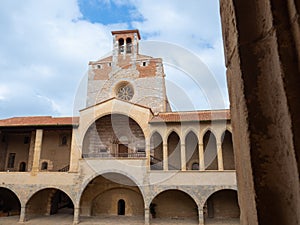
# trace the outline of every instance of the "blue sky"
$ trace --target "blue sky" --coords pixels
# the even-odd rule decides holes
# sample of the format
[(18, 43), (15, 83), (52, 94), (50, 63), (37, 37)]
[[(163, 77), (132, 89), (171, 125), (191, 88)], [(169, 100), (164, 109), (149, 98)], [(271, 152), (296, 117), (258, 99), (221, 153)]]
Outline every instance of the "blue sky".
[(139, 21), (143, 21), (143, 16), (139, 13), (137, 9), (134, 5), (126, 3), (127, 4), (123, 4), (112, 1), (87, 0), (79, 0), (78, 3), (80, 10), (82, 14), (82, 19), (87, 20), (93, 23), (101, 23), (105, 25), (121, 23), (126, 23), (129, 25), (129, 29), (134, 29), (130, 23), (132, 20)]
[[(0, 9), (1, 32), (0, 41), (0, 118), (35, 115), (72, 116), (75, 97), (88, 69), (88, 62), (98, 59), (111, 51), (112, 47), (111, 30), (139, 29), (146, 47), (148, 41), (153, 41), (171, 44), (192, 54), (209, 68), (212, 79), (201, 80), (201, 87), (193, 85), (193, 77), (197, 72), (197, 68), (190, 70), (189, 74), (172, 64), (166, 65), (168, 95), (171, 100), (175, 110), (209, 109), (220, 106), (225, 107), (229, 105), (226, 83), (218, 0), (191, 0), (187, 1), (177, 0), (70, 0), (29, 0), (25, 1), (13, 0), (0, 0)], [(222, 93), (222, 98), (215, 98), (223, 104), (213, 106), (207, 103), (207, 96), (213, 96), (218, 91)], [(176, 94), (175, 87), (185, 93), (185, 98)], [(193, 102), (187, 106), (186, 102)]]

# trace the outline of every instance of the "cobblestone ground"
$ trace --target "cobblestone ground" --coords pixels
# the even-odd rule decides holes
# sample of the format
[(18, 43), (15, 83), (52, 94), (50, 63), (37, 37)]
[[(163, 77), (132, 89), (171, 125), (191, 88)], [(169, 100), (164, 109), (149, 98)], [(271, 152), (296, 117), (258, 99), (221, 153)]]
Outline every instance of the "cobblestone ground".
[[(139, 217), (131, 217), (118, 216), (114, 217), (82, 217), (81, 220), (80, 225), (121, 225), (119, 224), (126, 225), (143, 225), (144, 223), (143, 218)], [(31, 218), (29, 221), (21, 224), (28, 225), (72, 225), (73, 216), (64, 214), (55, 214), (57, 215), (49, 216)], [(157, 219), (151, 219), (151, 225), (162, 225), (160, 224), (169, 225), (196, 225), (198, 221), (190, 219)], [(205, 221), (205, 225), (238, 225), (240, 224), (238, 219), (232, 219), (230, 220), (209, 220)], [(13, 216), (9, 217), (0, 217), (0, 225), (16, 225), (22, 223), (18, 223), (19, 216)]]

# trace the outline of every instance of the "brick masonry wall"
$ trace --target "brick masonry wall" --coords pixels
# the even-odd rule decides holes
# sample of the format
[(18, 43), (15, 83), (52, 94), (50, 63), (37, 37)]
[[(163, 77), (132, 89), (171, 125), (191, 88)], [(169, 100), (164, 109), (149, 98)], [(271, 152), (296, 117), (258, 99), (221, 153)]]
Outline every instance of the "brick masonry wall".
[(137, 103), (151, 108), (155, 112), (165, 111), (166, 97), (164, 82), (164, 72), (161, 59), (154, 59), (148, 56), (138, 57), (138, 59), (133, 59), (131, 55), (119, 55), (116, 57), (117, 63), (115, 66), (113, 61), (108, 61), (107, 58), (101, 61), (91, 63), (88, 75), (87, 105), (87, 106), (91, 106), (111, 98), (116, 97), (116, 88), (120, 82), (128, 82), (134, 87), (134, 95), (130, 102)]
[(143, 133), (140, 127), (135, 121), (128, 117), (122, 115), (116, 114), (105, 116), (96, 121), (96, 123), (90, 127), (84, 139), (83, 149), (83, 153), (99, 153), (101, 149), (107, 149), (111, 153), (117, 153), (117, 144), (124, 144), (129, 146), (129, 152), (136, 152), (137, 148), (141, 148), (145, 149), (145, 138)]

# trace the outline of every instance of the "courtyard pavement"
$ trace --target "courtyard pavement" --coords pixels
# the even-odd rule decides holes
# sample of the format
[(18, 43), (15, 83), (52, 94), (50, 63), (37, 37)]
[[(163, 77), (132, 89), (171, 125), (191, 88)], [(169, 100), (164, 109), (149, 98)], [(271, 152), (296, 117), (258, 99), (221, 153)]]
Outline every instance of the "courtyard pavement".
[[(32, 218), (28, 221), (24, 223), (18, 223), (19, 216), (4, 217), (0, 217), (0, 225), (16, 225), (20, 224), (29, 225), (73, 225), (73, 215), (59, 214), (55, 214), (57, 215), (38, 217)], [(139, 217), (114, 216), (113, 216), (108, 217), (80, 217), (80, 225), (121, 225), (119, 224), (126, 225), (144, 225), (143, 218)], [(192, 219), (161, 219), (157, 218), (151, 220), (150, 224), (153, 225), (198, 225), (197, 221)], [(238, 225), (240, 224), (238, 219), (222, 220), (217, 220), (206, 220), (205, 223), (207, 225)]]

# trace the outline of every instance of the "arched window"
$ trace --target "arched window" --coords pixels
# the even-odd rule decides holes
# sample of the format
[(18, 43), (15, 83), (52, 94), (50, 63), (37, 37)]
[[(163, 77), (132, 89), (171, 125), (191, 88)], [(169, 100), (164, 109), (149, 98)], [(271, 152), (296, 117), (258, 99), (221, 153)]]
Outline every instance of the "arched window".
[(124, 40), (125, 39), (121, 38), (118, 40), (119, 46), (119, 53), (125, 52), (124, 51)]
[(132, 51), (132, 42), (131, 38), (126, 38), (126, 53), (131, 53)]
[(41, 166), (41, 170), (47, 170), (48, 168), (48, 163), (44, 161)]
[(121, 198), (118, 202), (118, 215), (125, 215), (125, 201), (122, 199)]
[(25, 172), (26, 168), (26, 163), (25, 162), (21, 162), (19, 166), (19, 171), (21, 172)]

